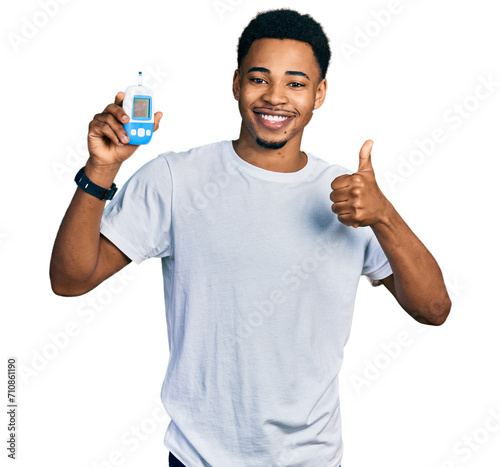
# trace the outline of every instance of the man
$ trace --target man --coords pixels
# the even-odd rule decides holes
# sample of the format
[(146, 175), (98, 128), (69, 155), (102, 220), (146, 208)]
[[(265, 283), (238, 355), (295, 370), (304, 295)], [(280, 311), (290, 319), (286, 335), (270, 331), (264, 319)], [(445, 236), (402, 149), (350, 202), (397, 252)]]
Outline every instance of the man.
[[(161, 397), (171, 420), (165, 438), (172, 465), (201, 466), (340, 466), (342, 450), (338, 376), (351, 325), (356, 290), (361, 274), (385, 286), (409, 314), (421, 323), (441, 325), (452, 307), (438, 265), (425, 247), (410, 230), (377, 186), (370, 157), (373, 141), (367, 141), (360, 150), (358, 171), (353, 174), (301, 150), (302, 132), (326, 97), (326, 73), (330, 57), (329, 43), (320, 25), (308, 16), (289, 10), (278, 10), (259, 14), (245, 29), (238, 44), (238, 66), (233, 78), (233, 93), (242, 117), (239, 139), (202, 146), (183, 153), (165, 153), (143, 166), (125, 185), (103, 213), (105, 201), (78, 188), (57, 234), (51, 265), (51, 279), (54, 292), (61, 295), (80, 295), (90, 290), (132, 261), (139, 263), (150, 257), (162, 258), (170, 357)], [(120, 105), (124, 94), (119, 92), (115, 101), (89, 123), (89, 156), (84, 175), (101, 188), (109, 188), (122, 163), (137, 149), (128, 142), (123, 126), (128, 119)], [(155, 131), (160, 123), (161, 113), (155, 114)]]

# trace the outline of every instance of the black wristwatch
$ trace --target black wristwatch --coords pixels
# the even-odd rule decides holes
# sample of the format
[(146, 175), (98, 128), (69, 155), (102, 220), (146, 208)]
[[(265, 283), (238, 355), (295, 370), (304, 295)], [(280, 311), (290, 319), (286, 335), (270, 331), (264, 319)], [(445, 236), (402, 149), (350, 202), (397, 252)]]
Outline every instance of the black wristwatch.
[(96, 197), (101, 200), (111, 200), (114, 196), (117, 190), (117, 187), (114, 182), (111, 187), (108, 189), (103, 188), (95, 184), (85, 175), (83, 166), (78, 172), (75, 177), (75, 181), (78, 187), (87, 193), (91, 195)]

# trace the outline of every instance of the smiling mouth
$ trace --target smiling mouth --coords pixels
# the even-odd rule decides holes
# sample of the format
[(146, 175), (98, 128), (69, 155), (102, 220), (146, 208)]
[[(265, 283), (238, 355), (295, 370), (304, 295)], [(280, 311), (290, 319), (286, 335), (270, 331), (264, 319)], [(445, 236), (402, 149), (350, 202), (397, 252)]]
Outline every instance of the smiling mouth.
[(273, 115), (262, 113), (257, 113), (260, 117), (268, 121), (273, 122), (283, 122), (289, 119), (293, 117), (277, 115)]
[(255, 113), (259, 118), (260, 123), (265, 127), (269, 129), (280, 129), (288, 125), (293, 118), (293, 116), (266, 113), (264, 112), (255, 111)]

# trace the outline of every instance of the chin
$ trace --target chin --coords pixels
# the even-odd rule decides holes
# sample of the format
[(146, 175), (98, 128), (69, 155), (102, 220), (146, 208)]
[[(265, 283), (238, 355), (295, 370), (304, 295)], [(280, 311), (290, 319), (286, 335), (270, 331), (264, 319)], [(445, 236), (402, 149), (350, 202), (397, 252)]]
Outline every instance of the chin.
[(266, 149), (276, 150), (280, 149), (284, 147), (288, 141), (287, 140), (275, 142), (270, 141), (266, 141), (256, 137), (256, 141), (259, 146)]

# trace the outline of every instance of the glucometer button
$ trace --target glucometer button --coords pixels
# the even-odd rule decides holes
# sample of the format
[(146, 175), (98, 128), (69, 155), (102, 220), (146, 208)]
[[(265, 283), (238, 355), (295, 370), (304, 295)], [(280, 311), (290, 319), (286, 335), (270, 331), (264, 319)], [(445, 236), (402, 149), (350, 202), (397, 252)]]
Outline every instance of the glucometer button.
[(134, 129), (131, 130), (131, 135), (134, 136), (136, 135), (137, 131)]
[(144, 137), (145, 133), (145, 129), (143, 128), (139, 128), (138, 131), (138, 136), (140, 137)]
[(146, 136), (150, 136), (151, 134), (151, 130), (146, 130)]

